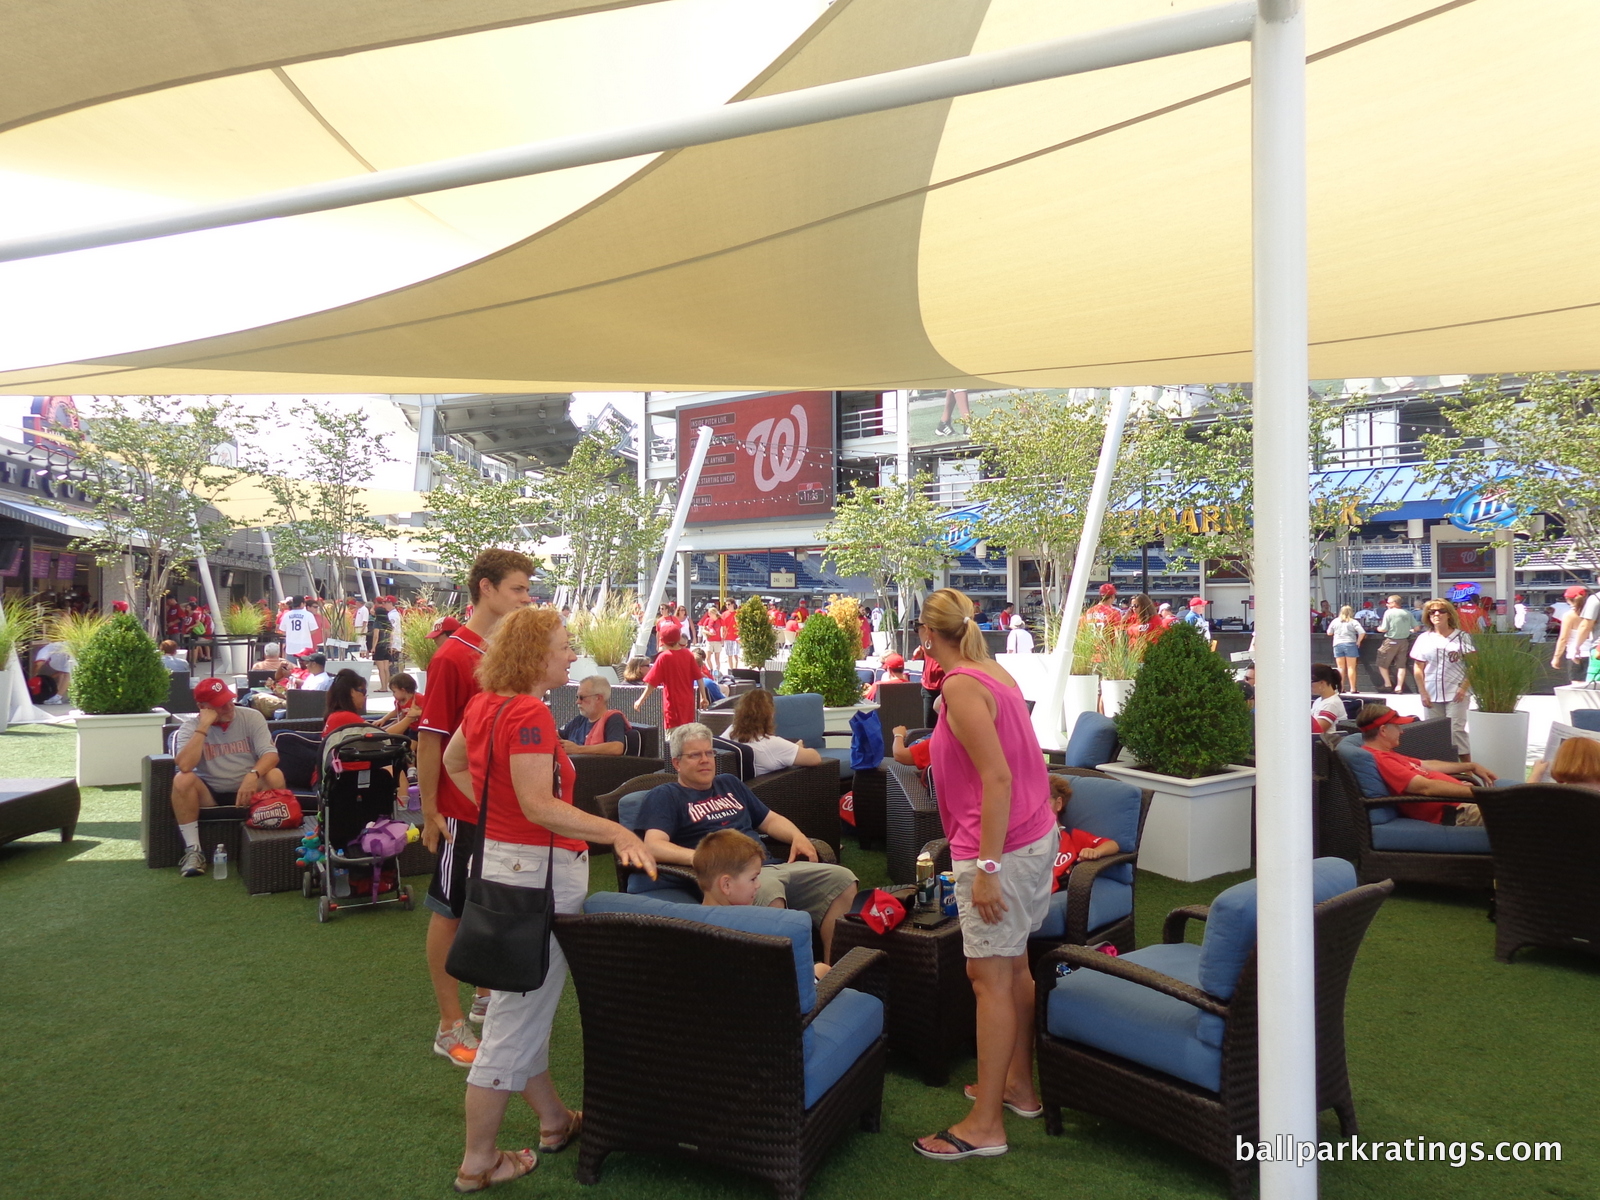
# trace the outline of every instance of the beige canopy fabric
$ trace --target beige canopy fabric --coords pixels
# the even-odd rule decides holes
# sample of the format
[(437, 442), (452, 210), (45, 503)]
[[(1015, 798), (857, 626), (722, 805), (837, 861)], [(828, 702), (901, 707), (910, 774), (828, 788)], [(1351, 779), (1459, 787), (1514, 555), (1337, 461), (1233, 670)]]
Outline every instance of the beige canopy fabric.
[[(271, 492), (259, 477), (244, 476), (228, 486), (209, 502), (226, 517), (254, 526), (269, 521), (276, 505)], [(360, 488), (355, 499), (370, 515), (381, 516), (426, 511), (427, 503), (423, 493), (400, 489)], [(397, 537), (407, 536), (401, 532)]]
[[(513, 245), (439, 277), (325, 312), (200, 341), (0, 375), (3, 392), (459, 392), (669, 389), (1104, 385), (1242, 380), (1251, 376), (1249, 47), (1241, 45), (663, 155), (595, 200)], [(1600, 7), (1584, 0), (1448, 0), (1308, 0), (1311, 374), (1313, 378), (1589, 368), (1600, 364), (1599, 100), (1587, 77), (1600, 51)], [(840, 0), (744, 93), (769, 94), (1200, 7), (1197, 0)], [(203, 173), (205, 147), (160, 145), (161, 154)], [(38, 164), (57, 119), (30, 126)], [(381, 141), (381, 111), (351, 116)], [(261, 171), (295, 182), (293, 162)], [(430, 4), (394, 0), (390, 17)], [(299, 8), (264, 0), (259, 15)]]

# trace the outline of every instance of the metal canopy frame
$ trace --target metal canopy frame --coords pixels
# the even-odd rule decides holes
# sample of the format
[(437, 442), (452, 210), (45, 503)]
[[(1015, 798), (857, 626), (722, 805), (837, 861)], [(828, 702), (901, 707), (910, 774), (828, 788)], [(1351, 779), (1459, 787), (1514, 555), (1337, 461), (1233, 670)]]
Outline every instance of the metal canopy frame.
[[(1301, 714), (1310, 664), (1309, 607), (1308, 357), (1305, 147), (1305, 38), (1302, 0), (1263, 0), (1228, 4), (1075, 36), (732, 103), (699, 114), (323, 183), (156, 217), (0, 242), (0, 261), (29, 258), (391, 199), (726, 140), (1117, 66), (1248, 40), (1252, 43), (1252, 214), (1254, 321), (1254, 457), (1257, 609), (1257, 799), (1258, 890), (1260, 1138), (1286, 1136), (1300, 1149), (1317, 1141), (1309, 744)], [(1072, 581), (1072, 595), (1079, 604), (1095, 549), (1130, 396), (1121, 389), (1114, 402)], [(1317, 1194), (1315, 1150), (1308, 1162), (1267, 1162), (1260, 1166), (1262, 1200), (1309, 1200)], [(686, 513), (681, 502), (646, 612), (654, 612)], [(1064, 636), (1053, 660), (1054, 735), (1059, 735)]]

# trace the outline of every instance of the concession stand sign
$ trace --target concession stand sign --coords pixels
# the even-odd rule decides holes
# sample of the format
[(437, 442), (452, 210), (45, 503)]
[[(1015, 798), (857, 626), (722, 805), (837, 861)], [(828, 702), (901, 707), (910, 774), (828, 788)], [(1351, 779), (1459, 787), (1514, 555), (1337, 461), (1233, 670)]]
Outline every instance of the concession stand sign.
[(709, 425), (714, 433), (693, 501), (688, 523), (693, 525), (829, 514), (834, 502), (834, 396), (830, 391), (808, 391), (710, 402), (678, 410), (679, 471), (686, 471), (700, 428)]

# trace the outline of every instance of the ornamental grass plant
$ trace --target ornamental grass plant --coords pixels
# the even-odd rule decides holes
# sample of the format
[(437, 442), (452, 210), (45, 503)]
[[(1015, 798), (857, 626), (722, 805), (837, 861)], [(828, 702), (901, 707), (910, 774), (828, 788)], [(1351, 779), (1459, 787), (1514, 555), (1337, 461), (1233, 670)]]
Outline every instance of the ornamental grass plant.
[(229, 636), (245, 636), (254, 637), (260, 635), (266, 627), (268, 620), (268, 614), (260, 604), (254, 602), (230, 603), (222, 617), (222, 631)]
[(816, 693), (821, 695), (825, 706), (834, 707), (854, 706), (861, 699), (862, 685), (855, 672), (856, 652), (859, 642), (859, 629), (851, 635), (826, 611), (811, 615), (796, 637), (779, 690), (782, 695)]
[(72, 700), (85, 714), (100, 715), (148, 712), (168, 696), (170, 675), (161, 661), (158, 645), (131, 614), (122, 613), (106, 618), (80, 654), (71, 681)]
[(78, 660), (96, 635), (108, 625), (112, 618), (107, 614), (89, 613), (58, 612), (50, 616), (46, 623), (45, 637), (50, 641), (63, 643), (70, 658)]
[(19, 649), (24, 649), (39, 637), (43, 624), (43, 618), (36, 604), (19, 599), (11, 598), (0, 602), (0, 665), (9, 666)]
[(631, 591), (610, 596), (605, 603), (593, 609), (574, 613), (569, 625), (569, 634), (573, 634), (573, 625), (578, 626), (576, 638), (585, 653), (600, 666), (618, 667), (627, 661), (637, 630), (637, 623), (632, 612), (635, 597)]
[(419, 670), (426, 670), (439, 644), (438, 640), (429, 637), (437, 621), (445, 616), (459, 616), (453, 612), (442, 612), (420, 608), (413, 608), (402, 614), (399, 633), (400, 646), (406, 661)]
[(1132, 634), (1125, 626), (1107, 624), (1093, 626), (1097, 638), (1098, 672), (1103, 679), (1117, 681), (1132, 680), (1137, 676), (1151, 644), (1147, 637)]
[(1492, 713), (1512, 713), (1535, 685), (1541, 674), (1539, 658), (1525, 636), (1484, 629), (1471, 635), (1475, 652), (1463, 656), (1468, 685), (1480, 710)]
[(1223, 659), (1213, 651), (1193, 626), (1181, 622), (1166, 629), (1146, 653), (1134, 686), (1116, 722), (1120, 740), (1133, 752), (1138, 768), (1185, 779), (1216, 773), (1241, 760), (1252, 752), (1252, 720), (1248, 704)]

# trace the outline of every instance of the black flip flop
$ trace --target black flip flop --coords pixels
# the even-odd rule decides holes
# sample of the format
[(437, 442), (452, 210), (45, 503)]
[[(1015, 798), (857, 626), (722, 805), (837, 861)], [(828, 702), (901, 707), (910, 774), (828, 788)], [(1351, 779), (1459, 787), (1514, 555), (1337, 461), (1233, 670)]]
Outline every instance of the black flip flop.
[(946, 1153), (929, 1150), (921, 1144), (922, 1139), (913, 1141), (913, 1149), (926, 1158), (943, 1161), (956, 1161), (972, 1157), (997, 1157), (1008, 1153), (1009, 1146), (1005, 1143), (995, 1146), (977, 1147), (954, 1135), (947, 1128), (932, 1136), (932, 1140), (943, 1141), (955, 1149), (955, 1153)]

